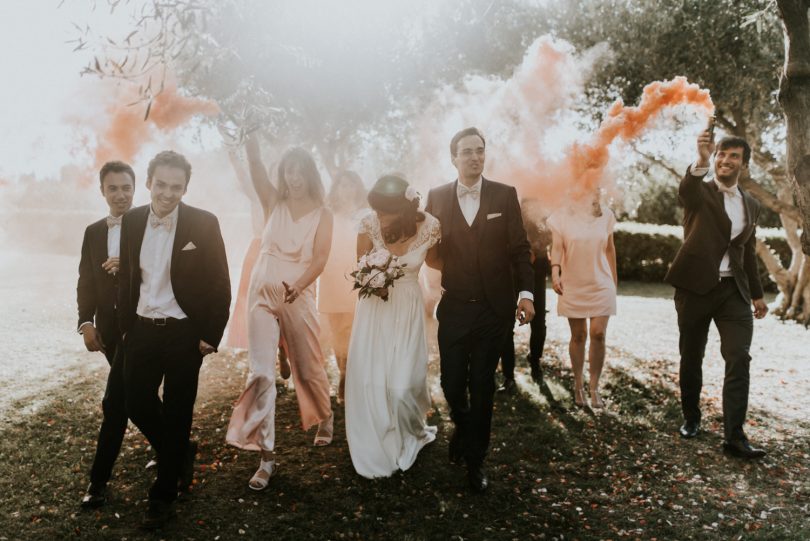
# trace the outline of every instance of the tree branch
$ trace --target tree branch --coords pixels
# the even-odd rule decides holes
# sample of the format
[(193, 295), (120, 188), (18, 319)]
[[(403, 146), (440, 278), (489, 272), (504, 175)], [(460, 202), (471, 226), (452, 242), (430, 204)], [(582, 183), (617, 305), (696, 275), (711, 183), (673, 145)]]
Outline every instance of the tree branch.
[(661, 159), (655, 156), (638, 149), (635, 143), (631, 143), (630, 148), (637, 154), (649, 162), (660, 167), (672, 175), (675, 179), (679, 180), (684, 176), (678, 170)]

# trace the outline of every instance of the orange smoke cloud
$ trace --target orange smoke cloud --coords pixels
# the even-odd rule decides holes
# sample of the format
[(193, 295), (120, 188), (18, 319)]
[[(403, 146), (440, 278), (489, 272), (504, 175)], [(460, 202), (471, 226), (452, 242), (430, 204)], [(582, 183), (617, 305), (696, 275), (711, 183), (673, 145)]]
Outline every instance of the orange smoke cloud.
[[(710, 113), (715, 109), (708, 91), (688, 82), (685, 77), (676, 77), (672, 80), (664, 82), (658, 81), (649, 84), (644, 88), (640, 105), (633, 107), (625, 106), (620, 99), (608, 110), (607, 116), (588, 143), (575, 143), (566, 154), (566, 158), (555, 173), (565, 175), (569, 182), (568, 196), (574, 199), (580, 199), (592, 193), (602, 182), (610, 157), (609, 146), (617, 139), (627, 142), (636, 138), (645, 130), (663, 109), (680, 105), (689, 105), (699, 107)], [(524, 196), (531, 196), (531, 183), (526, 188)]]
[(709, 93), (681, 77), (665, 82), (654, 82), (647, 86), (638, 105), (630, 108), (618, 100), (608, 111), (602, 124), (592, 134), (579, 134), (575, 126), (583, 119), (577, 111), (586, 82), (598, 62), (610, 57), (609, 48), (604, 44), (579, 53), (566, 42), (542, 35), (528, 48), (521, 62), (508, 79), (478, 75), (467, 76), (461, 87), (445, 87), (437, 91), (435, 98), (417, 121), (413, 143), (415, 163), (407, 169), (417, 183), (433, 185), (453, 179), (456, 173), (450, 165), (447, 145), (454, 132), (468, 126), (478, 126), (487, 138), (487, 159), (484, 176), (515, 186), (521, 198), (537, 199), (540, 216), (591, 194), (597, 186), (612, 187), (613, 179), (609, 176), (613, 143), (631, 141), (653, 125), (663, 110), (685, 104), (711, 113), (714, 108)]
[(119, 100), (108, 108), (110, 119), (97, 135), (97, 147), (94, 154), (96, 168), (110, 160), (132, 161), (141, 147), (155, 137), (155, 129), (167, 133), (181, 126), (197, 115), (214, 116), (220, 112), (219, 107), (213, 102), (206, 100), (179, 96), (175, 86), (168, 86), (154, 98), (150, 108), (148, 118), (144, 121), (145, 111), (143, 106), (123, 105), (124, 100)]

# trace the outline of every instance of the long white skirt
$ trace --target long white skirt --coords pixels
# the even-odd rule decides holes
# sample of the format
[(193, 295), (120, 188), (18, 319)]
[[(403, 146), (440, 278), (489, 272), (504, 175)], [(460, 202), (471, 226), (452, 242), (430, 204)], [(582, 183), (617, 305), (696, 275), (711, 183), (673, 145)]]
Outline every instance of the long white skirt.
[(420, 450), (436, 438), (436, 427), (426, 425), (426, 415), (432, 406), (426, 381), (428, 358), (422, 294), (414, 275), (405, 275), (390, 288), (388, 302), (376, 297), (360, 299), (357, 304), (352, 334), (349, 347), (345, 394), (345, 418), (347, 438), (352, 461), (357, 472), (366, 478), (386, 477), (398, 470), (406, 470), (412, 466)]

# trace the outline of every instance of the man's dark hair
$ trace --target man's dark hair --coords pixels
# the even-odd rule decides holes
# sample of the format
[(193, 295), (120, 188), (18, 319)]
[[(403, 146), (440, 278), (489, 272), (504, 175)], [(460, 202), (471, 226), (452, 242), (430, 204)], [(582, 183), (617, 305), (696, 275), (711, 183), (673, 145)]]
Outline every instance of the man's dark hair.
[(717, 143), (715, 152), (732, 148), (743, 148), (743, 164), (748, 166), (751, 155), (751, 150), (750, 146), (744, 138), (736, 136), (728, 136), (723, 138)]
[(186, 180), (186, 186), (188, 185), (191, 175), (191, 165), (183, 155), (168, 149), (157, 154), (149, 163), (147, 171), (147, 180), (151, 180), (155, 171), (158, 166), (166, 166), (181, 169), (185, 172)]
[(127, 173), (132, 180), (134, 188), (135, 182), (135, 173), (130, 165), (121, 161), (109, 161), (102, 166), (99, 173), (99, 180), (102, 191), (104, 187), (104, 178), (110, 173)]
[(457, 153), (458, 142), (463, 138), (467, 136), (474, 135), (480, 137), (484, 145), (484, 149), (486, 146), (486, 142), (484, 137), (480, 131), (475, 127), (468, 127), (456, 133), (452, 138), (450, 143), (450, 147), (451, 157), (456, 157)]

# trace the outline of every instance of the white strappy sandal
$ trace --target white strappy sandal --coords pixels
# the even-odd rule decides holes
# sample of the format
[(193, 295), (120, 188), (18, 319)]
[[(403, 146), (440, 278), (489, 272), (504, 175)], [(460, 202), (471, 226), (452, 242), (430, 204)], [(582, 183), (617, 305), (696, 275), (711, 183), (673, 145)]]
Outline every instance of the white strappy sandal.
[(317, 432), (313, 444), (314, 446), (319, 447), (327, 446), (331, 444), (333, 436), (334, 413), (332, 413), (329, 418), (319, 423)]
[(263, 491), (268, 487), (270, 479), (277, 473), (278, 466), (274, 460), (266, 461), (262, 459), (259, 467), (250, 480), (248, 485), (251, 490), (258, 491)]

